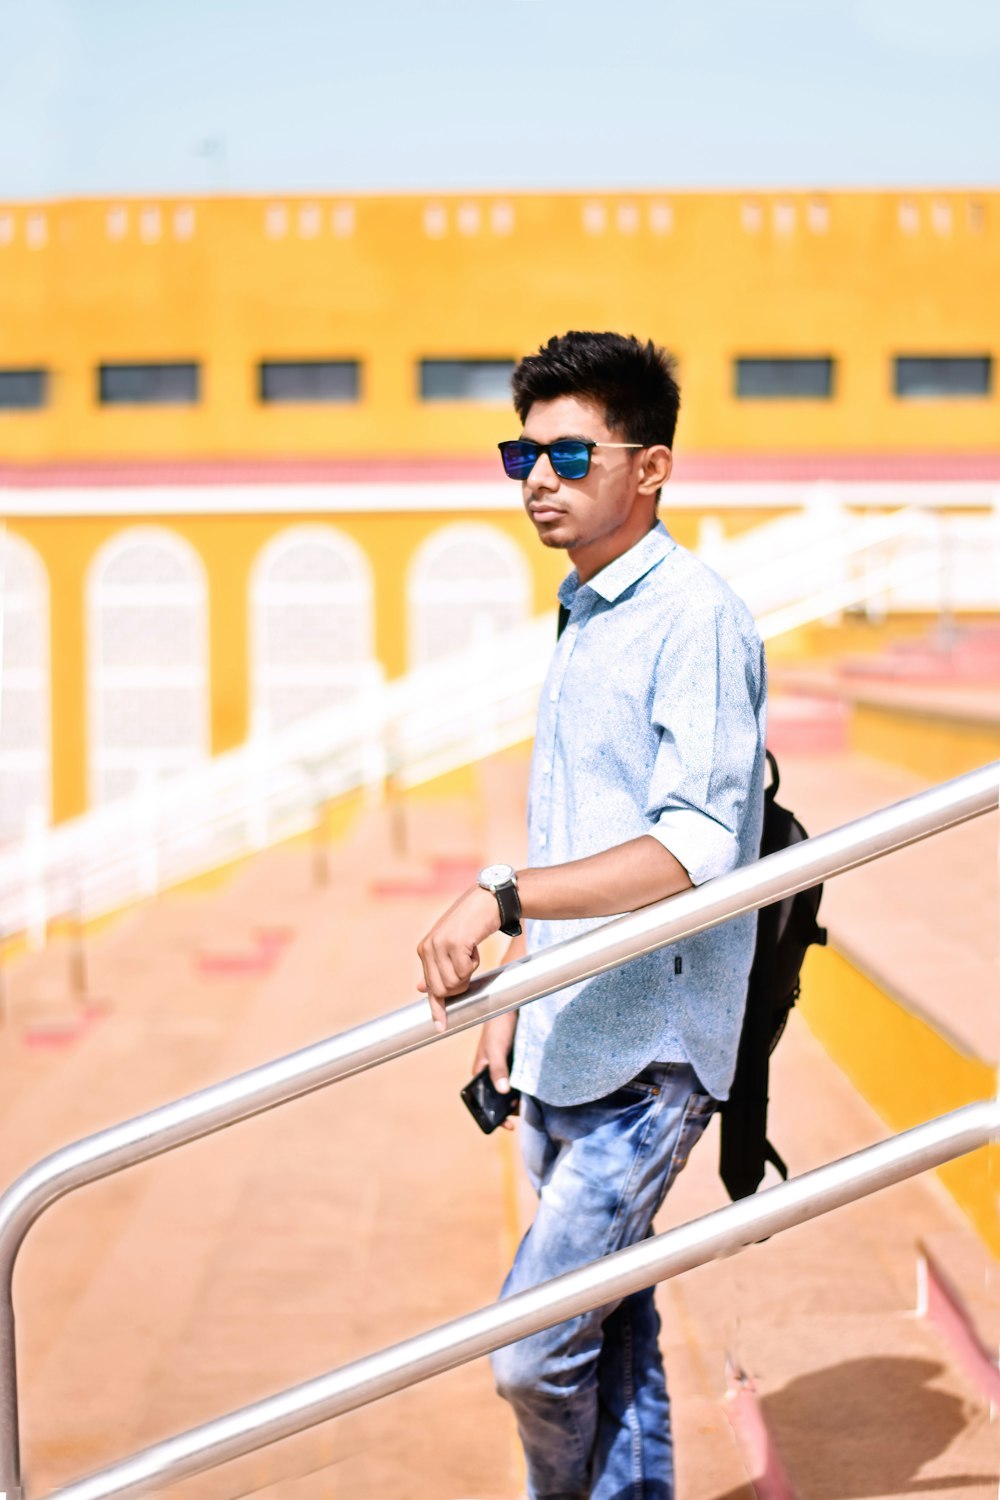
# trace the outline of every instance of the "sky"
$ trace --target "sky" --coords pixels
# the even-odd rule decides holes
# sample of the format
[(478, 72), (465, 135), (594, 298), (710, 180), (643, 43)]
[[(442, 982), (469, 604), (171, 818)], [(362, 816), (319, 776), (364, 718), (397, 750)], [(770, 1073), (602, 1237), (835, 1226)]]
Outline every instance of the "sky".
[(143, 0), (0, 0), (0, 200), (126, 194), (871, 186), (1000, 187), (1000, 0), (606, 0)]

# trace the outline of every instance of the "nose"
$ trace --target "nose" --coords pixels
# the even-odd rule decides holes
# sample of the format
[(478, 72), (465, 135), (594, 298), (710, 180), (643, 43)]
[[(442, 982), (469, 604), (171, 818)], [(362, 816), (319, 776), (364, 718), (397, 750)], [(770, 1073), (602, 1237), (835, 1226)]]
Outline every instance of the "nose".
[(525, 488), (528, 495), (543, 491), (553, 492), (558, 489), (560, 481), (551, 464), (550, 458), (547, 453), (541, 453), (524, 482)]

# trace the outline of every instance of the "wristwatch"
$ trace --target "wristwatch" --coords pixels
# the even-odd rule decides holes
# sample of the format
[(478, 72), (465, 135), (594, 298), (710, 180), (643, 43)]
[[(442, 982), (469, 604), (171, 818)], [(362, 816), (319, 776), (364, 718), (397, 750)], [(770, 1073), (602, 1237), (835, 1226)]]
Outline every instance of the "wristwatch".
[(521, 934), (521, 909), (515, 870), (509, 864), (494, 864), (485, 867), (479, 872), (478, 883), (480, 887), (493, 893), (496, 897), (499, 907), (501, 923), (499, 931), (512, 938)]

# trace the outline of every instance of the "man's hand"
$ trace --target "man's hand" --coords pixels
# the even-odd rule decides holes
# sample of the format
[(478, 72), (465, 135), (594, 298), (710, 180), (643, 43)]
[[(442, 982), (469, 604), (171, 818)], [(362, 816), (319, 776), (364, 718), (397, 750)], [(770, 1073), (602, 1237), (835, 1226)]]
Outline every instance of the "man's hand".
[(446, 999), (464, 993), (480, 961), (479, 944), (499, 929), (500, 917), (497, 900), (493, 893), (476, 885), (467, 890), (437, 922), (418, 945), (417, 950), (423, 969), (423, 978), (417, 988), (427, 993), (436, 1028), (442, 1032), (447, 1026)]
[[(504, 1094), (510, 1091), (508, 1058), (512, 1047), (518, 1019), (518, 1011), (511, 1011), (486, 1021), (480, 1033), (472, 1068), (473, 1078), (487, 1065), (492, 1082), (497, 1091)], [(506, 1130), (514, 1130), (514, 1119), (509, 1117), (501, 1123)]]

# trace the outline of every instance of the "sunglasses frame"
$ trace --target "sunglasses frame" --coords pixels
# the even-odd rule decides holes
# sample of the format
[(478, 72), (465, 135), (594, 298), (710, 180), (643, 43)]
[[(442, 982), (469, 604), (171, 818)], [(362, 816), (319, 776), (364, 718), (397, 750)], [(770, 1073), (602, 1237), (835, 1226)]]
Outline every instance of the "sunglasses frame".
[[(541, 456), (547, 455), (554, 471), (558, 477), (572, 482), (588, 477), (593, 451), (597, 448), (628, 449), (640, 449), (648, 445), (633, 443), (600, 442), (575, 438), (562, 438), (548, 444), (538, 443), (534, 440), (523, 438), (503, 441), (497, 444), (503, 462), (505, 448), (509, 445), (516, 444), (530, 445), (537, 450), (534, 462), (524, 475), (511, 475), (504, 464), (505, 476), (517, 482), (524, 482), (529, 476)], [(552, 453), (552, 449), (571, 442), (577, 444), (587, 450), (587, 462), (583, 474), (572, 476), (561, 474)]]

